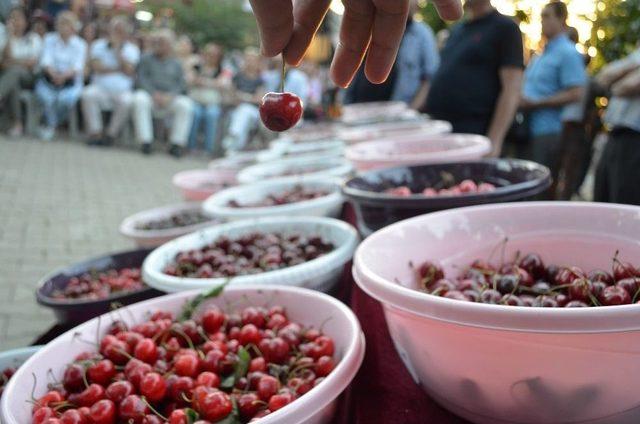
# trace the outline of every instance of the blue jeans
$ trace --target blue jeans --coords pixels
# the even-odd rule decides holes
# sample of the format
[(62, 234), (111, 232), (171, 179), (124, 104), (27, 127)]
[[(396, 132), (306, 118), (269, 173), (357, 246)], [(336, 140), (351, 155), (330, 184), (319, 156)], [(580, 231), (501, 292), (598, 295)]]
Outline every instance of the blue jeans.
[(75, 106), (82, 92), (82, 83), (77, 83), (69, 87), (61, 88), (54, 87), (41, 78), (36, 84), (35, 89), (36, 96), (42, 105), (47, 127), (55, 128), (60, 123), (65, 121), (71, 108)]
[(204, 146), (208, 152), (213, 152), (215, 142), (217, 135), (218, 122), (222, 113), (221, 107), (218, 105), (211, 105), (205, 106), (197, 103), (194, 109), (193, 122), (189, 138), (188, 148), (193, 149), (197, 144), (197, 138), (201, 125), (204, 124)]

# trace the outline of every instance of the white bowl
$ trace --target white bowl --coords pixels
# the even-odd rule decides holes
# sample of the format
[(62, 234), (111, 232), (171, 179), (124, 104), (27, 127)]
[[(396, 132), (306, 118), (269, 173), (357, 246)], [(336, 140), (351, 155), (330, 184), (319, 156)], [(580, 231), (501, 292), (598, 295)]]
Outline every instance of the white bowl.
[[(251, 166), (244, 169), (238, 174), (238, 181), (243, 184), (251, 183), (261, 181), (268, 179), (275, 179), (293, 181), (297, 181), (303, 178), (316, 178), (345, 177), (351, 173), (353, 168), (350, 162), (342, 158), (338, 158), (331, 156), (319, 156), (310, 158), (299, 158), (283, 159), (268, 163), (264, 163)], [(304, 174), (284, 176), (280, 174), (290, 171), (307, 168), (316, 168), (314, 167), (325, 168), (317, 171)]]
[(548, 308), (516, 307), (466, 302), (430, 295), (414, 289), (413, 272), (408, 264), (427, 260), (439, 262), (447, 275), (458, 275), (458, 267), (478, 258), (487, 260), (492, 250), (508, 237), (503, 257), (512, 259), (517, 252), (538, 252), (546, 262), (561, 265), (576, 265), (586, 270), (611, 268), (613, 253), (620, 248), (621, 258), (637, 263), (640, 256), (640, 208), (632, 206), (571, 202), (524, 202), (470, 207), (437, 212), (403, 221), (378, 231), (364, 241), (354, 257), (354, 275), (359, 287), (382, 303), (388, 327), (397, 351), (416, 382), (434, 399), (453, 412), (475, 423), (578, 423), (619, 424), (640, 422), (640, 408), (637, 394), (640, 390), (640, 304), (583, 308)]
[(221, 171), (213, 169), (196, 169), (179, 172), (173, 176), (172, 181), (173, 185), (180, 190), (185, 201), (202, 201), (214, 193), (223, 189), (237, 184), (235, 174), (225, 171)]
[(201, 210), (201, 204), (197, 202), (190, 202), (164, 206), (139, 212), (126, 218), (121, 223), (119, 230), (122, 235), (132, 240), (140, 247), (156, 247), (168, 241), (181, 236), (219, 223), (219, 221), (214, 219), (204, 222), (187, 226), (171, 228), (159, 230), (143, 230), (136, 227), (140, 224), (162, 219), (169, 218), (173, 215), (180, 212)]
[(292, 158), (298, 159), (316, 156), (334, 156), (339, 157), (344, 155), (345, 143), (338, 140), (327, 140), (323, 141), (317, 141), (292, 144), (287, 145), (283, 143), (272, 143), (271, 148), (258, 155), (258, 162), (268, 162), (279, 159)]
[[(228, 281), (233, 285), (242, 285), (251, 283), (272, 285), (277, 284), (305, 287), (327, 292), (332, 290), (339, 281), (345, 264), (351, 259), (358, 242), (357, 232), (353, 227), (337, 219), (318, 217), (272, 217), (261, 219), (239, 221), (223, 224), (187, 235), (173, 240), (159, 247), (149, 254), (143, 264), (143, 276), (148, 285), (166, 292), (174, 292), (195, 289), (204, 289), (219, 286)], [(167, 265), (171, 264), (178, 253), (188, 250), (200, 248), (222, 236), (235, 237), (256, 231), (267, 232), (299, 233), (308, 236), (317, 235), (334, 244), (334, 250), (318, 258), (302, 264), (259, 274), (240, 276), (230, 278), (185, 278), (167, 275), (163, 271)]]
[(424, 136), (450, 133), (452, 130), (452, 125), (446, 121), (425, 119), (425, 120), (402, 121), (392, 122), (386, 122), (370, 125), (342, 129), (338, 134), (338, 138), (350, 144), (365, 141), (370, 141), (382, 138), (400, 137), (408, 135), (412, 135), (419, 134)]
[[(341, 213), (343, 202), (340, 186), (335, 182), (320, 180), (282, 181), (273, 180), (239, 186), (216, 193), (205, 201), (202, 206), (204, 213), (209, 217), (232, 221), (273, 216), (315, 216), (338, 217)], [(265, 207), (244, 207), (236, 208), (228, 206), (229, 201), (235, 200), (241, 203), (252, 203), (261, 201), (268, 195), (289, 190), (297, 186), (327, 191), (329, 194), (315, 199), (275, 206)]]
[[(220, 297), (207, 301), (224, 308), (230, 305), (283, 305), (292, 319), (308, 326), (313, 325), (334, 339), (336, 356), (339, 360), (335, 368), (322, 383), (296, 401), (260, 420), (261, 424), (330, 424), (337, 407), (337, 399), (355, 376), (362, 362), (365, 349), (364, 337), (356, 317), (350, 309), (330, 296), (305, 289), (286, 287), (244, 286), (226, 288)], [(23, 424), (31, 422), (31, 395), (34, 383), (32, 374), (37, 375), (34, 394), (37, 398), (46, 392), (49, 369), (57, 380), (61, 380), (65, 367), (73, 357), (89, 348), (85, 340), (95, 340), (97, 334), (103, 336), (108, 326), (115, 320), (124, 320), (131, 325), (147, 319), (149, 312), (161, 309), (177, 314), (186, 302), (199, 293), (195, 291), (164, 296), (123, 308), (120, 313), (105, 314), (71, 330), (52, 341), (25, 363), (10, 381), (2, 398), (1, 416), (3, 424)]]
[(33, 346), (21, 348), (14, 349), (2, 352), (0, 352), (0, 373), (5, 369), (10, 367), (14, 368), (18, 368), (34, 354), (44, 346), (37, 345), (39, 346)]
[(391, 167), (477, 160), (489, 153), (491, 149), (491, 142), (486, 136), (471, 134), (414, 134), (401, 137), (374, 140), (369, 142), (362, 142), (348, 147), (345, 152), (346, 158), (351, 161), (358, 171), (364, 171)]

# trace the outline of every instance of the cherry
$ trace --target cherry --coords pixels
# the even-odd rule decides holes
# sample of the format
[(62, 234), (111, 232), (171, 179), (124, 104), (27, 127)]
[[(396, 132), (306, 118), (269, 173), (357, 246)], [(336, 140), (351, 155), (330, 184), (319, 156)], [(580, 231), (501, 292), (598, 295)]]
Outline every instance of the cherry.
[(51, 418), (55, 418), (56, 414), (52, 408), (48, 407), (41, 407), (34, 411), (32, 418), (32, 424), (44, 424), (47, 420)]
[(243, 419), (248, 420), (254, 417), (258, 412), (262, 406), (262, 403), (256, 394), (249, 392), (250, 393), (245, 393), (239, 396), (237, 400), (238, 410), (240, 415)]
[(278, 392), (280, 385), (279, 381), (275, 377), (268, 375), (266, 375), (261, 377), (257, 385), (257, 393), (261, 400), (267, 401), (274, 395)]
[(523, 301), (517, 296), (513, 294), (506, 294), (501, 298), (500, 303), (502, 304), (512, 306), (525, 306)]
[(134, 356), (138, 359), (149, 364), (155, 363), (158, 358), (158, 350), (155, 341), (149, 338), (144, 338), (137, 343), (134, 350)]
[(181, 376), (196, 377), (198, 370), (199, 362), (197, 357), (190, 355), (183, 354), (176, 357), (174, 363), (174, 370), (176, 374)]
[(186, 410), (180, 409), (175, 409), (170, 415), (168, 420), (169, 424), (189, 424), (189, 420), (185, 411)]
[(579, 268), (575, 267), (564, 267), (559, 270), (556, 274), (555, 279), (555, 283), (559, 285), (568, 285), (572, 284), (574, 280), (585, 277), (584, 273)]
[(207, 353), (204, 358), (201, 362), (200, 366), (203, 370), (215, 373), (220, 374), (222, 370), (221, 362), (222, 362), (226, 355), (225, 353), (220, 350), (212, 350)]
[(439, 280), (444, 279), (444, 273), (441, 267), (431, 262), (428, 261), (421, 264), (417, 269), (418, 279), (420, 283), (422, 288), (429, 289), (432, 284)]
[(613, 277), (612, 277), (610, 273), (607, 272), (602, 270), (597, 269), (590, 272), (589, 272), (587, 277), (590, 281), (595, 282), (602, 282), (606, 284), (606, 285), (610, 285), (614, 283)]
[(224, 323), (225, 318), (223, 313), (216, 307), (208, 309), (203, 315), (202, 318), (202, 325), (204, 329), (207, 333), (216, 333), (221, 328)]
[(321, 356), (317, 361), (315, 368), (315, 374), (320, 377), (328, 376), (335, 367), (334, 359), (330, 356)]
[(268, 129), (278, 132), (286, 131), (296, 125), (302, 116), (302, 103), (299, 97), (292, 93), (287, 92), (281, 93), (270, 92), (265, 94), (259, 107), (260, 116), (263, 123)]
[(295, 400), (295, 396), (290, 392), (284, 391), (280, 393), (273, 396), (269, 399), (268, 406), (269, 410), (274, 411), (282, 408)]
[(276, 330), (285, 326), (288, 322), (287, 318), (282, 314), (274, 314), (269, 317), (266, 327), (270, 329)]
[[(60, 417), (60, 422), (63, 424), (89, 424), (89, 421), (82, 415), (78, 409), (69, 409), (64, 412)], [(96, 424), (102, 424), (101, 422)]]
[(89, 385), (86, 389), (79, 393), (74, 393), (69, 396), (68, 401), (78, 406), (85, 406), (89, 407), (91, 406), (100, 400), (105, 398), (105, 389), (101, 385), (93, 383)]
[(469, 300), (469, 299), (464, 293), (459, 291), (460, 290), (450, 290), (445, 293), (442, 297), (448, 298), (451, 299), (465, 301)]
[(194, 380), (189, 377), (178, 377), (169, 385), (169, 395), (174, 401), (179, 402), (184, 402), (184, 396), (189, 396), (190, 392), (194, 387)]
[(87, 370), (87, 376), (90, 382), (98, 384), (104, 386), (108, 385), (115, 375), (117, 371), (112, 361), (106, 359), (97, 362), (91, 365)]
[(128, 423), (141, 424), (146, 415), (150, 412), (148, 405), (137, 395), (129, 395), (119, 405), (118, 411), (120, 419)]
[(205, 371), (199, 374), (195, 382), (195, 386), (202, 386), (210, 388), (218, 388), (220, 385), (220, 379), (218, 375), (212, 372)]
[(586, 307), (590, 306), (586, 303), (578, 300), (574, 300), (569, 302), (564, 306), (568, 308), (581, 307)]
[(238, 340), (241, 344), (247, 346), (245, 345), (252, 344), (257, 345), (262, 338), (257, 327), (253, 324), (247, 324), (242, 327)]
[(270, 339), (262, 339), (258, 345), (258, 348), (268, 362), (273, 362), (277, 364), (282, 364), (287, 358), (289, 353), (290, 347), (288, 343), (283, 339), (279, 337), (277, 337)]
[(142, 380), (145, 375), (153, 371), (152, 367), (149, 364), (143, 363), (135, 367), (127, 374), (127, 379), (132, 383), (134, 387), (139, 388)]
[(480, 295), (480, 303), (495, 304), (499, 304), (502, 297), (502, 295), (499, 291), (491, 289), (490, 289), (483, 291)]
[(287, 383), (287, 387), (295, 391), (298, 396), (302, 396), (310, 390), (312, 389), (312, 384), (307, 380), (297, 377), (295, 377), (290, 379)]
[(607, 306), (627, 304), (631, 303), (631, 298), (628, 292), (624, 288), (617, 286), (607, 286), (603, 291), (598, 298), (602, 305)]
[(67, 366), (63, 375), (63, 387), (69, 392), (77, 392), (82, 390), (86, 387), (84, 381), (85, 369), (80, 365), (75, 363)]
[(266, 372), (267, 370), (267, 365), (266, 361), (264, 357), (256, 357), (251, 360), (249, 364), (249, 372), (258, 371)]
[(97, 402), (91, 406), (90, 411), (90, 418), (92, 424), (112, 424), (116, 422), (116, 407), (113, 401), (106, 399), (104, 399)]
[(233, 411), (233, 404), (229, 395), (221, 391), (215, 390), (205, 395), (204, 399), (198, 399), (197, 409), (204, 418), (210, 421), (215, 422), (227, 417)]
[(443, 278), (438, 280), (430, 286), (431, 294), (439, 295), (443, 295), (452, 290), (456, 290), (456, 285), (451, 281), (447, 279)]
[(142, 424), (162, 424), (165, 422), (156, 415), (148, 414), (147, 414), (142, 421)]
[(578, 278), (573, 281), (567, 291), (568, 295), (571, 300), (576, 300), (581, 301), (586, 303), (590, 303), (593, 290), (592, 282), (585, 278)]
[(636, 296), (640, 287), (640, 277), (635, 277), (633, 278), (627, 278), (620, 280), (616, 283), (616, 286), (620, 287), (626, 290), (632, 298)]
[(536, 298), (533, 306), (540, 307), (558, 307), (558, 303), (554, 297), (547, 295), (541, 295)]
[(153, 403), (160, 402), (165, 396), (167, 391), (167, 387), (166, 382), (163, 377), (159, 373), (152, 372), (145, 375), (142, 379), (140, 386), (140, 394)]
[(620, 261), (617, 257), (617, 251), (613, 261), (613, 276), (616, 281), (622, 280), (627, 278), (640, 277), (640, 271), (631, 264), (627, 262)]
[(135, 389), (132, 383), (128, 381), (125, 380), (121, 381), (117, 381), (112, 383), (106, 388), (105, 393), (106, 398), (118, 404), (126, 397), (134, 393)]
[(494, 280), (498, 291), (503, 294), (509, 294), (514, 293), (519, 286), (520, 280), (518, 276), (513, 274), (503, 274), (494, 276)]
[(525, 270), (536, 279), (542, 279), (546, 277), (546, 269), (543, 262), (541, 258), (538, 254), (533, 253), (529, 253), (520, 260), (518, 264), (521, 268)]

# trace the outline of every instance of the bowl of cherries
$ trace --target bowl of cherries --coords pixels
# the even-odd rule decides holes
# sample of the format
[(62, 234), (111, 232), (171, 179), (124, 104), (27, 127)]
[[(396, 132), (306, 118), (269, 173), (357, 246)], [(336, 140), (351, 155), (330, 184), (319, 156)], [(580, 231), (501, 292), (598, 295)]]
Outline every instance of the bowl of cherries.
[(202, 201), (214, 193), (223, 189), (237, 184), (236, 178), (235, 174), (227, 172), (226, 170), (206, 169), (196, 169), (192, 170), (182, 171), (173, 176), (172, 181), (173, 185), (180, 191), (185, 201)]
[(337, 217), (342, 210), (343, 198), (338, 184), (322, 179), (317, 180), (283, 181), (267, 181), (235, 187), (216, 193), (204, 202), (202, 206), (203, 212), (209, 217), (232, 221), (236, 220), (274, 216), (320, 216)]
[(225, 288), (224, 292), (187, 292), (165, 296), (127, 307), (118, 314), (111, 313), (92, 320), (62, 335), (44, 347), (20, 367), (9, 383), (1, 402), (1, 419), (6, 424), (17, 424), (55, 422), (127, 423), (208, 423), (321, 424), (331, 424), (337, 405), (337, 399), (357, 373), (364, 356), (364, 338), (355, 315), (344, 305), (328, 295), (300, 288), (247, 286)]
[(596, 203), (526, 202), (469, 207), (438, 212), (406, 220), (378, 231), (363, 242), (354, 257), (354, 275), (360, 287), (384, 306), (386, 320), (398, 353), (416, 382), (435, 400), (458, 415), (476, 423), (627, 423), (640, 422), (640, 410), (635, 392), (640, 389), (640, 292), (640, 207)]
[(297, 181), (304, 178), (311, 178), (315, 179), (322, 178), (344, 178), (352, 172), (353, 168), (351, 164), (343, 158), (332, 156), (324, 156), (281, 159), (266, 163), (260, 163), (243, 169), (238, 175), (238, 181), (243, 184), (252, 183), (272, 179), (276, 179), (290, 181)]
[(343, 183), (343, 193), (354, 207), (360, 232), (364, 235), (368, 235), (377, 230), (398, 221), (423, 214), (441, 210), (481, 204), (530, 200), (543, 191), (551, 184), (550, 171), (545, 167), (533, 162), (514, 159), (485, 159), (478, 161), (420, 165), (371, 171), (361, 174)]
[(206, 289), (221, 286), (229, 281), (232, 285), (253, 284), (274, 284), (300, 286), (329, 292), (336, 286), (342, 274), (344, 265), (350, 260), (357, 245), (358, 239), (356, 230), (348, 224), (337, 219), (321, 217), (286, 216), (242, 220), (219, 225), (172, 240), (153, 251), (145, 260), (143, 266), (143, 276), (149, 285), (163, 291), (172, 292), (193, 289)]
[(1, 399), (5, 388), (8, 384), (10, 380), (15, 374), (18, 368), (30, 357), (43, 346), (30, 346), (30, 347), (14, 349), (2, 352), (0, 352), (0, 399)]
[(147, 286), (142, 277), (141, 265), (151, 249), (141, 249), (115, 253), (89, 259), (55, 271), (43, 278), (40, 282), (36, 291), (36, 297), (39, 304), (52, 309), (59, 322), (64, 324), (79, 323), (112, 310), (115, 305), (127, 305), (158, 296), (163, 293)]
[(126, 218), (121, 224), (119, 229), (121, 234), (132, 240), (140, 247), (156, 247), (177, 237), (220, 223), (220, 220), (210, 218), (201, 211), (201, 203), (195, 202), (187, 202), (159, 207), (139, 212)]

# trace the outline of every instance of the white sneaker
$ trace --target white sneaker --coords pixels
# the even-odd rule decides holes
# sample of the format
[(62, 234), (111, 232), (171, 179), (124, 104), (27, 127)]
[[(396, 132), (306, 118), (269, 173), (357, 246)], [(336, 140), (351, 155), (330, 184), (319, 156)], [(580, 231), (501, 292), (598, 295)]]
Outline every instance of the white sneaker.
[(55, 135), (55, 129), (51, 127), (41, 127), (39, 130), (39, 138), (42, 140), (47, 141), (51, 141)]

